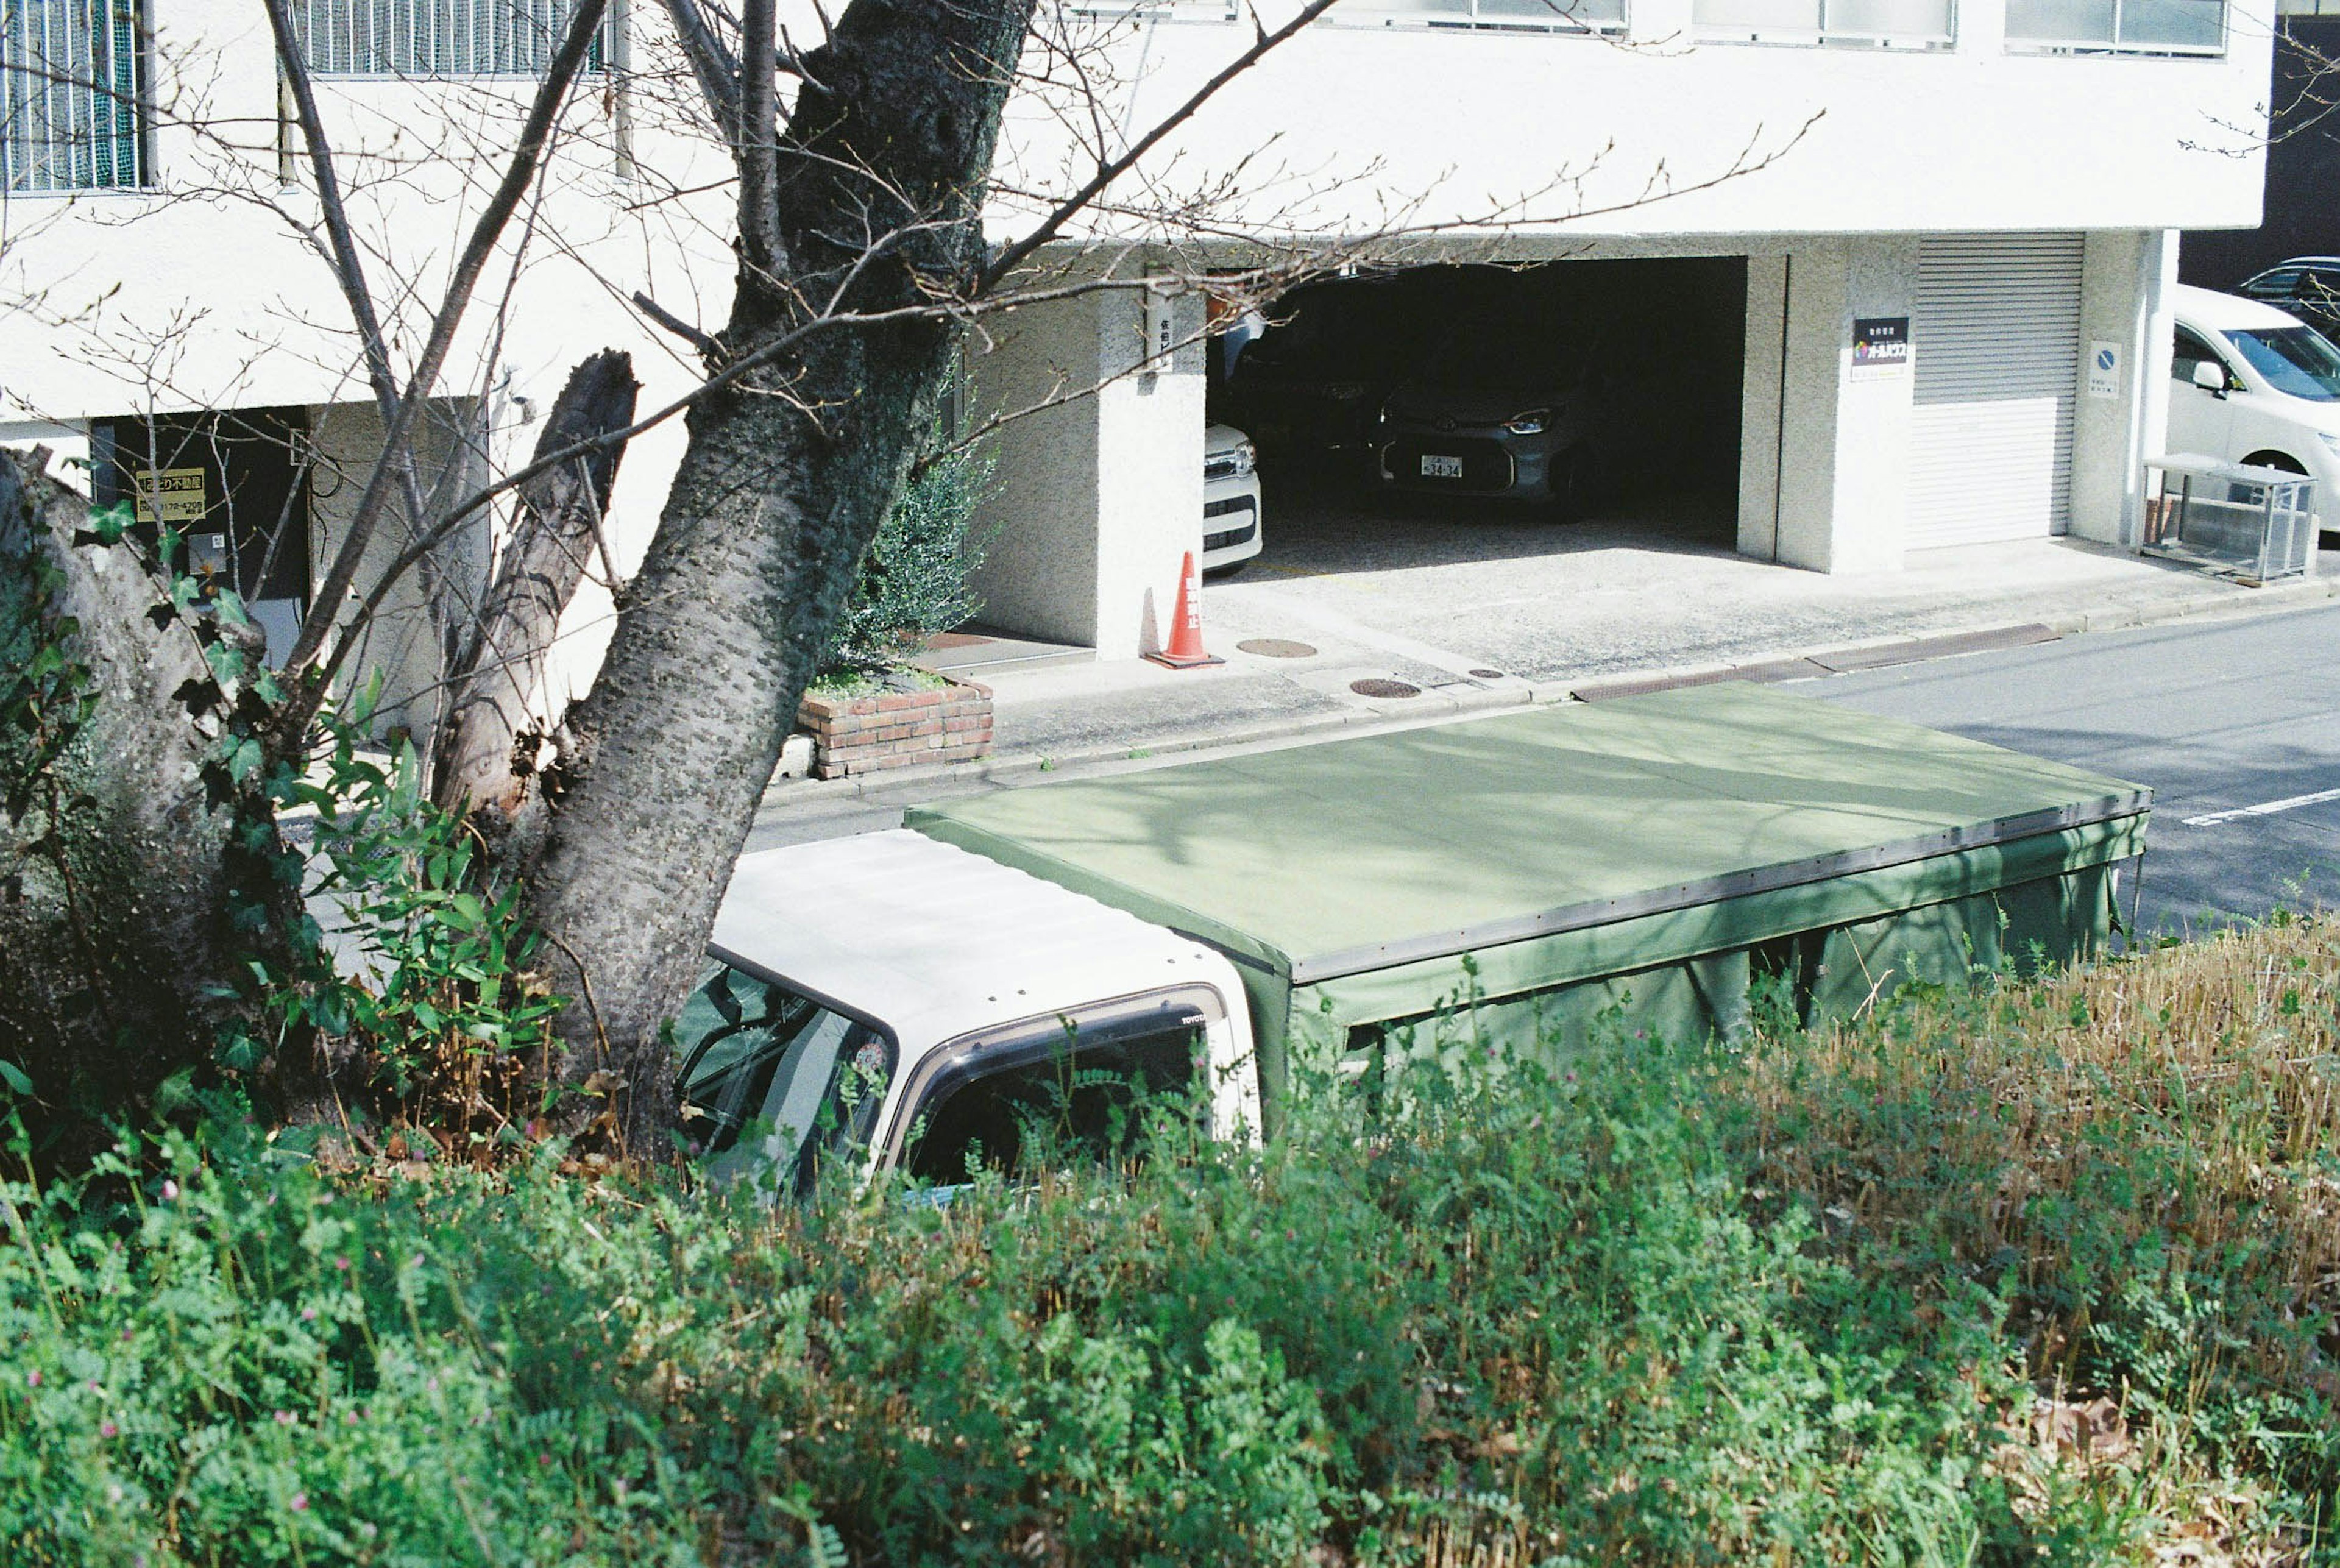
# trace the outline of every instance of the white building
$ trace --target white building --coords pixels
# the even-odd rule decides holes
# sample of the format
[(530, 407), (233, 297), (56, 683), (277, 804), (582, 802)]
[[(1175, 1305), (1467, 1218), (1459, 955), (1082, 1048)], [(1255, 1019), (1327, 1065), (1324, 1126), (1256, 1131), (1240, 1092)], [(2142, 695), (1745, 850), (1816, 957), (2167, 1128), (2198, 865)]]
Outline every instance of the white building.
[[(1890, 572), (1915, 549), (2063, 533), (2117, 543), (2136, 538), (2142, 469), (2164, 422), (2176, 231), (2258, 222), (2270, 52), (2269, 0), (1351, 0), (1228, 88), (1149, 158), (1160, 194), (1224, 190), (1204, 238), (1101, 218), (1084, 262), (1127, 275), (1249, 262), (1261, 237), (1330, 248), (1408, 230), (1407, 256), (1574, 262), (1717, 258), (1744, 326), (1696, 372), (1736, 386), (1736, 548), (1789, 569)], [(0, 327), (0, 438), (122, 439), (138, 416), (264, 408), (308, 443), (306, 573), (278, 561), (267, 590), (299, 615), (377, 431), (331, 276), (283, 220), (314, 220), (296, 144), (281, 126), (267, 25), (249, 0), (11, 0), (10, 61), (72, 36), (137, 73), (144, 124), (9, 89), (0, 297), (27, 299)], [(979, 584), (992, 622), (1129, 658), (1164, 640), (1181, 556), (1200, 541), (1205, 352), (1196, 342), (1145, 365), (1143, 292), (1123, 289), (1016, 311), (969, 352), (978, 411), (1048, 401), (1053, 388), (1104, 386), (1011, 424), (998, 436), (998, 539)], [(649, 409), (688, 389), (691, 353), (626, 303), (638, 289), (689, 320), (720, 322), (729, 283), (719, 154), (645, 107), (664, 60), (647, 5), (616, 17), (540, 211), (511, 309), (478, 313), (450, 372), (442, 451), (471, 478), (523, 452), (567, 366), (604, 345), (633, 350)], [(548, 0), (305, 0), (336, 137), (374, 158), (360, 202), (382, 288), (434, 292), (491, 169), (471, 147), (493, 147), (542, 55)], [(1086, 156), (1069, 124), (1138, 135), (1250, 42), (1254, 24), (1225, 5), (1162, 0), (1092, 17), (1105, 114), (1067, 121), (1035, 90), (1011, 108), (1006, 185), (1053, 189)], [(648, 533), (680, 444), (672, 426), (634, 443), (615, 499), (620, 558)], [(590, 669), (607, 601), (588, 594), (570, 616), (572, 680)], [(990, 221), (1003, 239), (1028, 223), (1035, 198), (1001, 195)], [(1181, 339), (1202, 332), (1204, 300), (1190, 291), (1169, 307)], [(154, 43), (123, 29), (136, 6)], [(192, 128), (225, 115), (242, 134)]]

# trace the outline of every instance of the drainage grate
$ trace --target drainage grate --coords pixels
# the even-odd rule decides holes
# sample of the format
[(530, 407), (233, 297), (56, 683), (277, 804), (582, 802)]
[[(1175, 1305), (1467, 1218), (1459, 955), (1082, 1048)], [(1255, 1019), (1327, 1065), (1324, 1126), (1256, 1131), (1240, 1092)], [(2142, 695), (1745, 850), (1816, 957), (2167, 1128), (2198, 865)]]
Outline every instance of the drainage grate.
[(1236, 645), (1239, 650), (1257, 656), (1294, 659), (1313, 657), (1319, 651), (1315, 647), (1300, 641), (1284, 639), (1264, 638), (1244, 640)]
[(1385, 679), (1364, 679), (1352, 682), (1349, 689), (1353, 693), (1369, 698), (1386, 699), (1400, 699), (1418, 697), (1421, 693), (1420, 688), (1400, 680)]

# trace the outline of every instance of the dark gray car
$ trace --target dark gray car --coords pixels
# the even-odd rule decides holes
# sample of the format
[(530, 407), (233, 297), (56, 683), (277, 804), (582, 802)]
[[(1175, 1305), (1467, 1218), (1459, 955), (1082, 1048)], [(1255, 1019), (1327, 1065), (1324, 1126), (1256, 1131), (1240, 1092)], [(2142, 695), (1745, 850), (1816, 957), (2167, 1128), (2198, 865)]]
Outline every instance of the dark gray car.
[(1608, 420), (1597, 359), (1582, 338), (1562, 329), (1488, 320), (1453, 333), (1383, 403), (1377, 434), (1379, 480), (1389, 489), (1518, 499), (1547, 503), (1570, 515), (1581, 511), (1601, 479)]

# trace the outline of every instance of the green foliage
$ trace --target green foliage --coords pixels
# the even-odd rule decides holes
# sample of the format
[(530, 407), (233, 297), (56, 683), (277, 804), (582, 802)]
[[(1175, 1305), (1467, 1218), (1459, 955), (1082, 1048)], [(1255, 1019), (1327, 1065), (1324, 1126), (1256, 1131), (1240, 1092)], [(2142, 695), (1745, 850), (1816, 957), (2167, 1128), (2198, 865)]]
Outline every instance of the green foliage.
[(551, 1019), (560, 1004), (529, 968), (539, 941), (521, 918), (517, 886), (491, 868), (467, 817), (434, 807), (422, 787), (421, 764), (410, 743), (386, 759), (362, 746), (379, 682), (319, 718), (325, 742), (304, 772), (283, 769), (272, 782), (280, 809), (310, 814), (307, 855), (296, 863), (307, 907), (332, 909), (338, 959), (312, 919), (300, 964), (279, 972), (254, 959), (275, 1037), (264, 1049), (314, 1034), (347, 1042), (362, 1051), (381, 1098), (368, 1108), (427, 1126), (445, 1152), (484, 1157), (489, 1143), (511, 1144), (537, 1107), (519, 1097), (528, 1058), (547, 1049)]
[(883, 669), (917, 652), (927, 636), (961, 625), (981, 608), (967, 584), (969, 574), (980, 564), (986, 541), (974, 528), (975, 517), (991, 477), (991, 461), (971, 450), (939, 445), (923, 457), (880, 527), (862, 563), (856, 585), (817, 670), (817, 678)]
[[(776, 1211), (665, 1175), (630, 1186), (561, 1176), (557, 1148), (507, 1171), (336, 1184), (218, 1108), (203, 1136), (129, 1147), (77, 1187), (6, 1186), (0, 1263), (0, 1561), (21, 1562), (1169, 1563), (2012, 1563), (2141, 1561), (2212, 1521), (2238, 1559), (2333, 1563), (2340, 1482), (2322, 1207), (2286, 1208), (2271, 1172), (2332, 1180), (2329, 1072), (2295, 1034), (2260, 1038), (2248, 991), (2228, 994), (2226, 1072), (2189, 1080), (2140, 1041), (2167, 1027), (2090, 981), (2048, 980), (1929, 998), (1845, 1035), (1687, 1049), (1611, 1038), (1567, 1065), (1455, 1077), (1420, 1061), (1378, 1109), (1317, 1084), (1265, 1149), (1208, 1144), (1176, 1113), (1151, 1124), (1149, 1158), (1123, 1169), (980, 1178), (948, 1201), (831, 1177), (808, 1203)], [(2297, 973), (2262, 943), (2233, 962), (2273, 1027), (2333, 1028), (2339, 942)], [(2077, 1454), (2053, 1424), (2102, 1394), (2121, 1451)], [(2227, 1162), (2266, 1210), (2222, 1216)], [(2107, 1054), (2114, 1012), (2132, 1021), (2133, 1068)], [(2077, 984), (2088, 988), (2093, 1046), (2071, 1035)], [(2127, 969), (2196, 962), (2190, 948)]]

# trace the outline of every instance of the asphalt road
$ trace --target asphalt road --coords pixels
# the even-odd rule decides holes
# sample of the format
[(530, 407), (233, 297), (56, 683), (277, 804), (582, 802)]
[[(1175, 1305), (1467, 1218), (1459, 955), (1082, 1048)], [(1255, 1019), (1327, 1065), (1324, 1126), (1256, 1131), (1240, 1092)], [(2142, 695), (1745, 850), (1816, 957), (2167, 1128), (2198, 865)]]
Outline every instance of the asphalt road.
[(2141, 927), (2197, 931), (2206, 922), (2340, 901), (2340, 667), (2325, 656), (2340, 644), (2340, 606), (2235, 620), (2090, 634), (2060, 641), (1799, 684), (1790, 689), (1958, 733), (2153, 787), (2156, 795), (2142, 879)]

